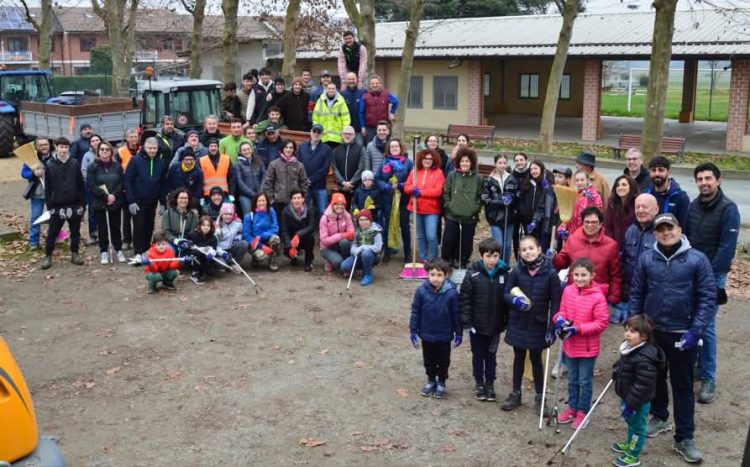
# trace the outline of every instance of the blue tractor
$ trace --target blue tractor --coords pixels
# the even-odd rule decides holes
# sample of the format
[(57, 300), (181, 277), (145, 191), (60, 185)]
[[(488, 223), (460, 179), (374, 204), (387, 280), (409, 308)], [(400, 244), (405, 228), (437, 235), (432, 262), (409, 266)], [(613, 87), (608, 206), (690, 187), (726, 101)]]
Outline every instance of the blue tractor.
[(10, 155), (17, 140), (19, 144), (26, 142), (20, 118), (19, 108), (21, 101), (47, 102), (51, 98), (52, 94), (50, 83), (50, 72), (37, 70), (15, 70), (11, 71), (0, 71), (0, 157), (5, 157)]

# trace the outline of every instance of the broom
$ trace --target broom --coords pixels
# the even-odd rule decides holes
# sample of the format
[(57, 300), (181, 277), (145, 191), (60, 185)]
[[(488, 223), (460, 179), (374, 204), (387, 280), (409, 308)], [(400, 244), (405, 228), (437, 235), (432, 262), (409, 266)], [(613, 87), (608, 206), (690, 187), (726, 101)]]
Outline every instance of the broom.
[[(427, 279), (428, 275), (424, 268), (424, 265), (416, 260), (417, 250), (416, 230), (417, 222), (417, 197), (412, 195), (413, 209), (413, 223), (411, 231), (412, 239), (412, 262), (405, 264), (400, 274), (400, 278), (406, 280), (422, 280)], [(413, 141), (413, 148), (414, 160), (412, 177), (413, 181), (413, 186), (417, 187), (417, 179), (416, 148), (417, 140), (416, 137)]]
[(574, 188), (561, 185), (554, 185), (554, 189), (557, 201), (559, 211), (559, 215), (561, 222), (567, 225), (571, 220), (577, 197), (577, 190)]

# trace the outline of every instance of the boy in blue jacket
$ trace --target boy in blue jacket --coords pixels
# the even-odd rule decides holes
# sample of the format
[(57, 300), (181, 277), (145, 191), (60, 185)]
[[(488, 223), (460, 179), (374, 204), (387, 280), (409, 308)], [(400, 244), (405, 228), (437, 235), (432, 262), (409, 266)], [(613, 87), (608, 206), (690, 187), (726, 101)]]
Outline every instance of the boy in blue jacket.
[(422, 339), (423, 359), (428, 380), (421, 390), (421, 395), (427, 397), (432, 396), (437, 399), (443, 399), (447, 392), (446, 383), (450, 362), (451, 340), (456, 348), (462, 343), (462, 332), (458, 293), (454, 284), (447, 279), (451, 271), (448, 263), (441, 259), (436, 259), (427, 265), (428, 279), (416, 290), (412, 304), (410, 322), (410, 338), (414, 347), (418, 348), (419, 340)]

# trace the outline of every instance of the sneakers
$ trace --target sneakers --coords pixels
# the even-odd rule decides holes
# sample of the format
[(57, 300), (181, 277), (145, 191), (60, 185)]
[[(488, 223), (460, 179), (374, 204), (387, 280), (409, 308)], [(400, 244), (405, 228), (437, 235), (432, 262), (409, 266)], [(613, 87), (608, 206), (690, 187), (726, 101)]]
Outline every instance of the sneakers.
[(312, 263), (306, 263), (304, 266), (304, 270), (305, 272), (309, 272), (313, 271), (314, 268)]
[(326, 273), (332, 273), (333, 271), (333, 267), (332, 263), (326, 260), (325, 263), (324, 268)]
[(176, 287), (173, 282), (163, 282), (162, 285), (164, 289), (171, 290), (176, 290)]
[[(541, 411), (542, 395), (540, 394), (536, 394), (535, 397), (535, 403), (534, 405), (535, 413), (539, 413)], [(550, 416), (550, 412), (549, 408), (545, 402), (545, 406), (542, 414), (544, 418), (545, 417), (549, 417)]]
[(492, 384), (488, 384), (485, 386), (487, 398), (486, 401), (489, 402), (495, 402), (496, 400), (496, 394), (494, 390), (494, 385)]
[(558, 415), (558, 424), (567, 424), (571, 423), (575, 420), (576, 416), (576, 411), (570, 407), (567, 407), (562, 413)]
[(122, 251), (118, 251), (116, 254), (117, 261), (120, 263), (123, 263), (127, 262), (127, 258), (125, 256)]
[(205, 282), (202, 274), (198, 273), (193, 273), (191, 276), (191, 280), (197, 285), (201, 285), (205, 284)]
[(672, 445), (672, 449), (676, 452), (682, 457), (685, 462), (690, 463), (698, 463), (702, 462), (703, 458), (703, 454), (695, 445), (692, 439), (683, 439), (682, 441), (676, 442)]
[(373, 278), (371, 274), (368, 274), (364, 275), (360, 283), (361, 286), (367, 286), (373, 283)]
[(277, 272), (279, 269), (278, 265), (277, 265), (274, 257), (270, 257), (268, 265), (271, 272)]
[(436, 388), (434, 393), (433, 396), (435, 399), (444, 399), (447, 393), (447, 389), (446, 384), (444, 381), (439, 381)]
[(716, 384), (713, 380), (702, 380), (698, 397), (698, 402), (704, 404), (709, 404), (713, 402), (715, 398)]
[(628, 453), (624, 453), (624, 454), (613, 461), (613, 465), (619, 467), (623, 467), (636, 466), (640, 465), (640, 461), (639, 457), (634, 456)]
[(586, 428), (588, 421), (584, 426), (585, 417), (586, 419), (587, 412), (581, 411), (577, 411), (574, 419), (571, 426), (574, 429), (578, 429), (579, 427), (582, 429)]
[(71, 253), (71, 263), (77, 265), (83, 265), (84, 261), (80, 254), (76, 252), (72, 252), (74, 253)]
[(148, 283), (147, 292), (149, 294), (157, 294), (156, 283), (150, 282)]
[(132, 259), (131, 257), (130, 264), (133, 266), (138, 266), (142, 265), (142, 260), (143, 258), (141, 254), (136, 254)]
[(487, 391), (484, 385), (482, 384), (477, 384), (475, 390), (475, 399), (481, 401), (486, 401), (487, 399)]
[(100, 255), (100, 264), (104, 265), (109, 264), (109, 257), (107, 252), (102, 252)]
[(132, 249), (132, 243), (128, 242), (123, 242), (122, 245), (122, 249), (126, 251)]
[(520, 406), (521, 404), (521, 392), (512, 391), (508, 396), (501, 406), (502, 411), (511, 411)]
[(629, 443), (620, 442), (618, 443), (616, 442), (611, 445), (611, 450), (617, 453), (626, 453), (630, 451), (631, 447)]
[(428, 381), (422, 388), (420, 392), (421, 395), (425, 397), (429, 397), (429, 396), (433, 395), (436, 390), (437, 386), (437, 382), (434, 380), (428, 380)]
[(647, 428), (647, 438), (653, 438), (659, 435), (659, 434), (668, 432), (672, 430), (672, 425), (669, 421), (658, 419), (657, 417), (653, 417), (648, 421)]
[(42, 260), (40, 266), (41, 270), (45, 270), (49, 269), (52, 265), (52, 260), (51, 256), (45, 256)]

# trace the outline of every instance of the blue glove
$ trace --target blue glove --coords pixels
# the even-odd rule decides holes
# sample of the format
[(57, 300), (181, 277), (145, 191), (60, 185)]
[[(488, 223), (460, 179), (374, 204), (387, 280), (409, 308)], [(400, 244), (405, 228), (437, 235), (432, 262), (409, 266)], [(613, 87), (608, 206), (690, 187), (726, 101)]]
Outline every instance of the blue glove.
[(563, 240), (567, 238), (568, 238), (569, 233), (568, 230), (564, 229), (561, 229), (557, 231), (558, 238), (563, 239)]
[(397, 189), (400, 191), (403, 191), (404, 183), (399, 182), (397, 185)]
[(412, 197), (419, 197), (421, 194), (421, 190), (417, 187), (415, 186), (412, 191)]
[(456, 334), (453, 342), (454, 344), (454, 348), (456, 348), (460, 346), (462, 342), (463, 339), (462, 334)]
[(387, 183), (384, 185), (384, 189), (385, 193), (390, 194), (391, 194), (393, 190), (393, 186), (389, 183)]
[(526, 233), (527, 235), (532, 233), (535, 229), (536, 228), (536, 224), (533, 222), (532, 222), (526, 226)]
[(416, 333), (412, 333), (411, 332), (410, 337), (411, 342), (414, 347), (414, 348), (418, 348), (419, 344), (419, 339)]
[(548, 188), (549, 186), (549, 182), (546, 177), (542, 177), (541, 184), (540, 184), (543, 189)]
[(555, 332), (554, 327), (551, 327), (546, 331), (545, 336), (545, 341), (548, 346), (552, 346), (556, 340), (556, 336)]
[(524, 297), (513, 297), (512, 302), (513, 306), (520, 311), (527, 311), (530, 307), (530, 305), (522, 298)]
[(212, 261), (214, 258), (214, 254), (210, 252), (206, 254), (207, 259), (208, 261)]
[(145, 266), (152, 264), (150, 260), (146, 257), (142, 257), (141, 264)]
[(187, 241), (189, 240), (181, 239), (178, 244), (178, 248), (179, 248), (183, 250), (187, 250), (191, 248), (191, 242)]
[(555, 321), (555, 330), (557, 331), (561, 331), (565, 326), (570, 324), (568, 321), (561, 317), (558, 317)]
[(194, 257), (190, 255), (187, 255), (183, 257), (179, 260), (184, 264), (191, 264), (194, 258)]
[(629, 418), (634, 415), (635, 411), (631, 408), (624, 402), (621, 402), (620, 406), (621, 412), (621, 416), (626, 419)]
[(506, 194), (502, 196), (502, 201), (505, 206), (507, 206), (511, 204), (513, 200), (513, 196), (509, 194)]
[(230, 258), (230, 254), (227, 252), (225, 251), (221, 253), (221, 254), (222, 259), (226, 262), (229, 262), (231, 257)]
[(549, 258), (554, 258), (555, 254), (556, 254), (556, 250), (552, 248), (550, 248), (546, 251), (545, 255)]
[(679, 342), (679, 350), (689, 350), (694, 348), (698, 346), (699, 337), (690, 331), (688, 331), (682, 335), (682, 337)]
[(564, 337), (560, 336), (564, 339), (575, 336), (579, 331), (575, 326), (569, 325), (570, 326), (565, 326), (562, 330)]
[(589, 191), (584, 189), (583, 192), (584, 196), (586, 197), (588, 201), (592, 201), (593, 199), (593, 194)]

